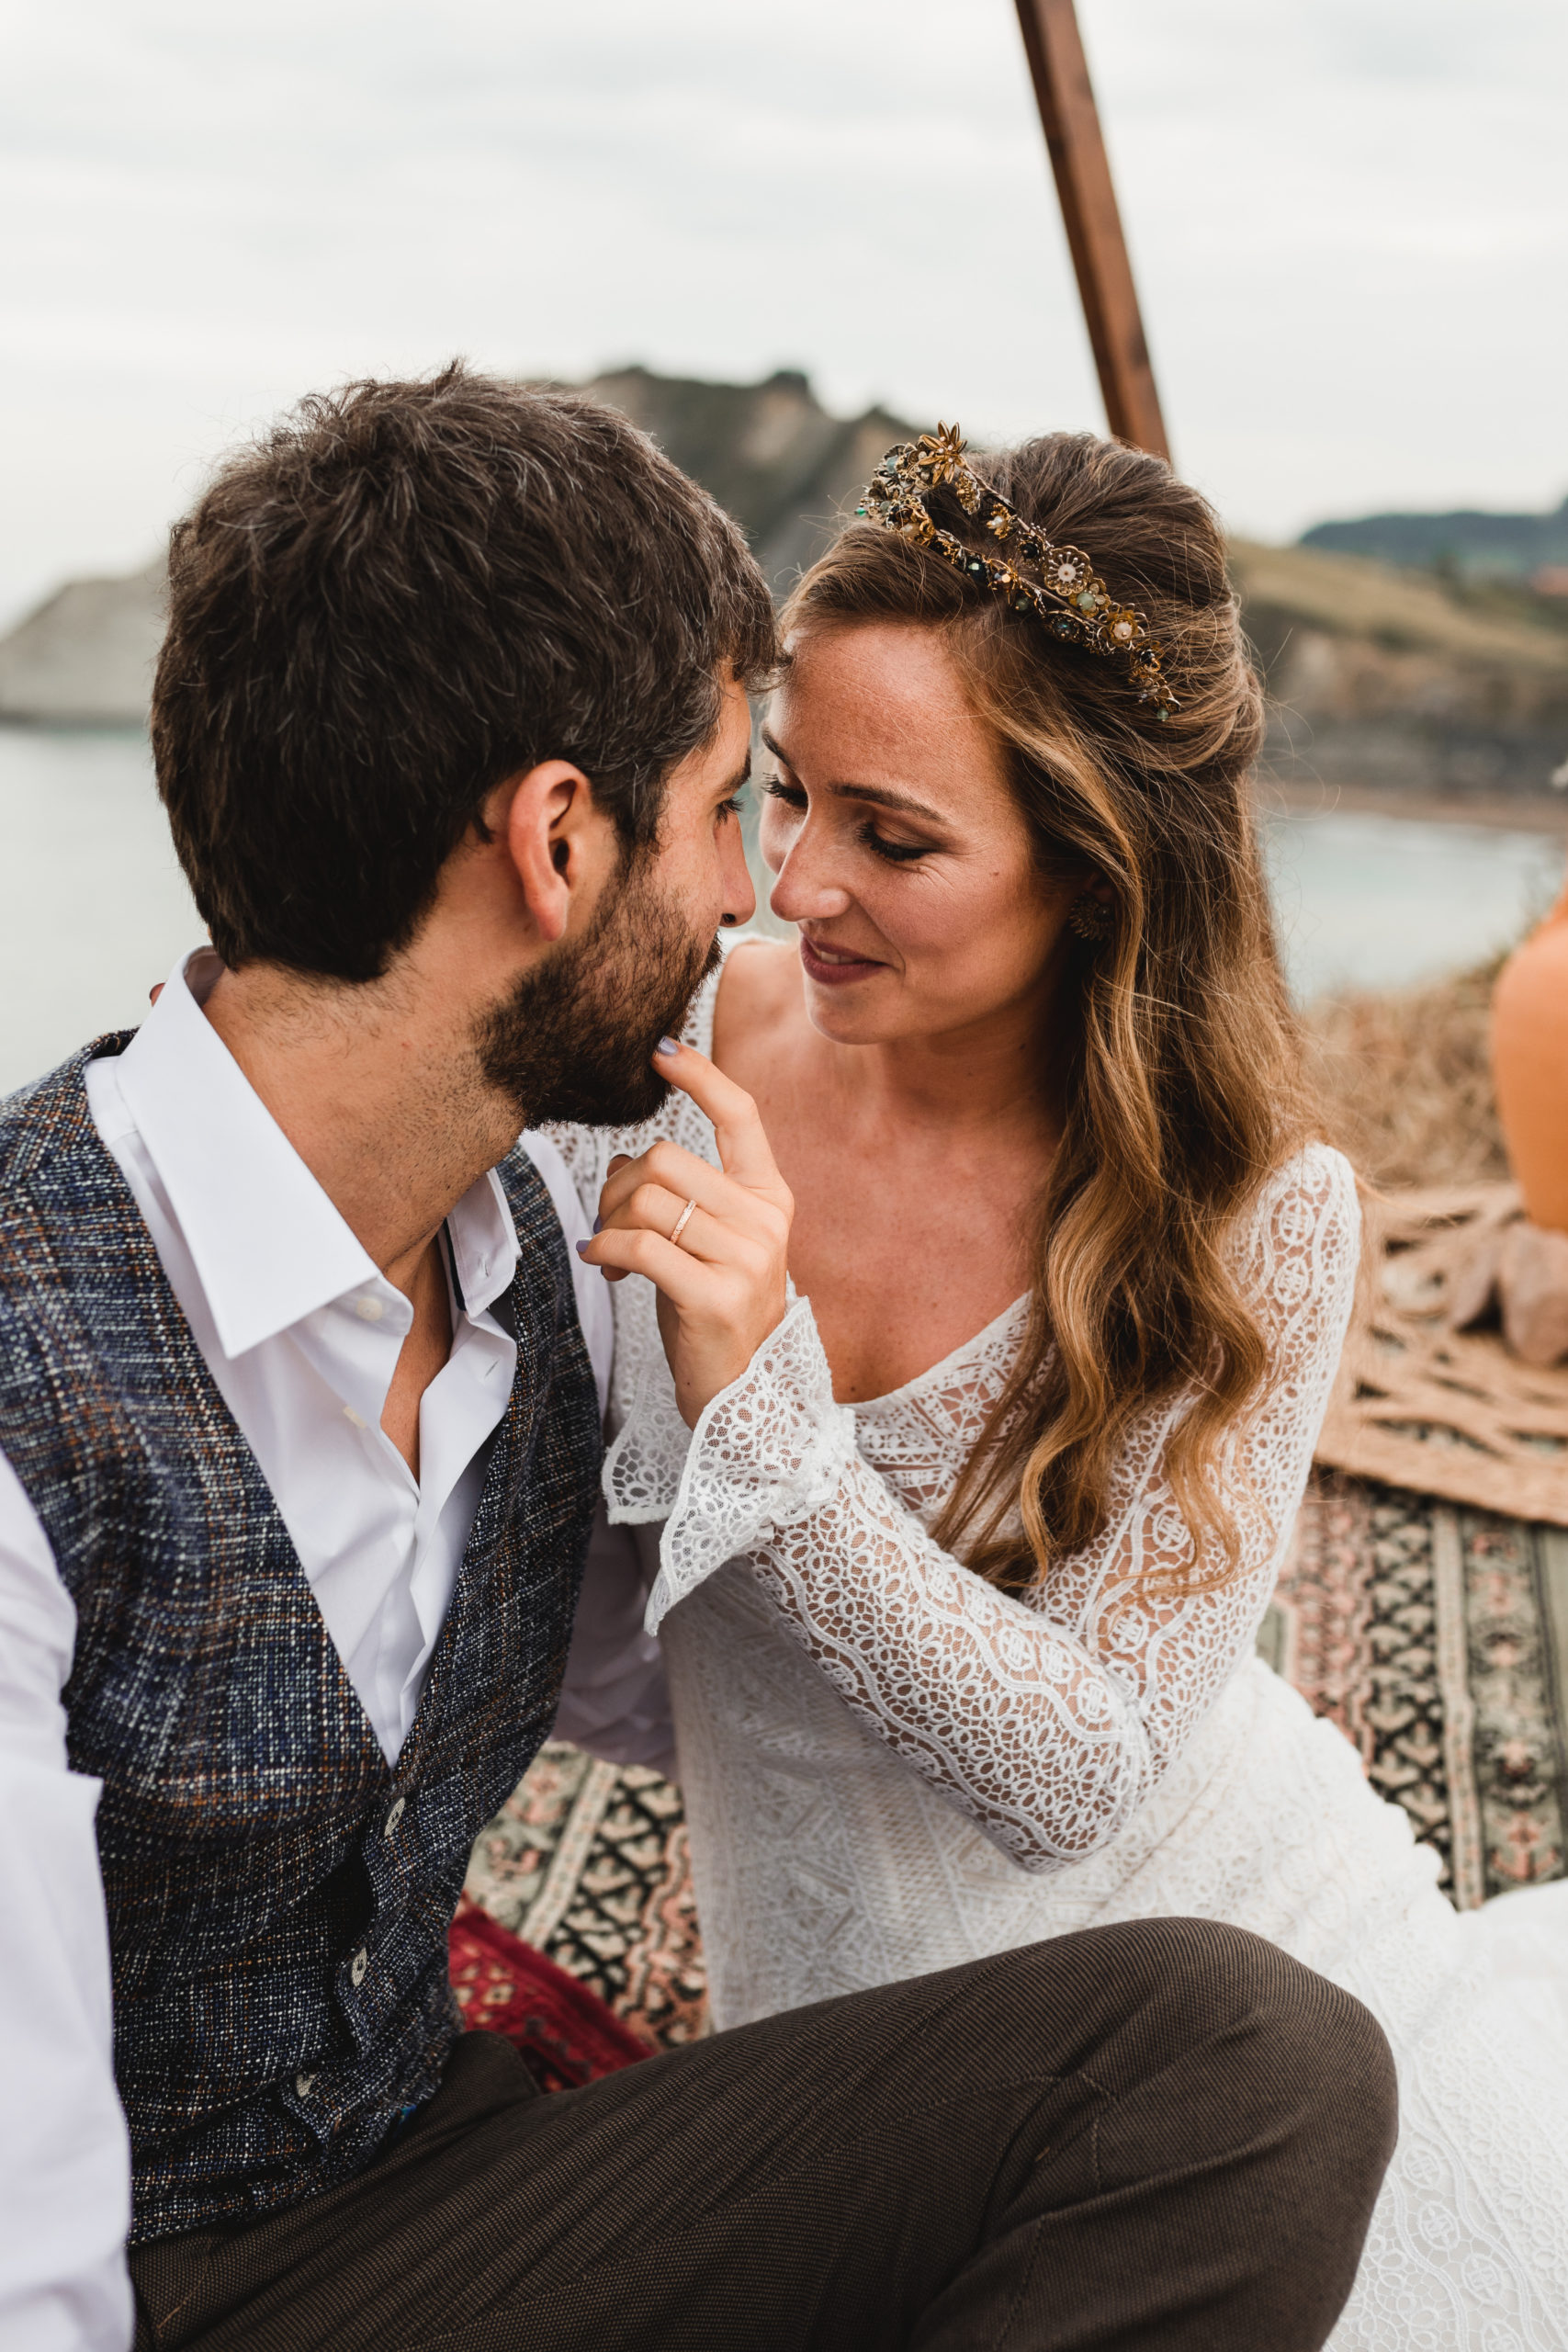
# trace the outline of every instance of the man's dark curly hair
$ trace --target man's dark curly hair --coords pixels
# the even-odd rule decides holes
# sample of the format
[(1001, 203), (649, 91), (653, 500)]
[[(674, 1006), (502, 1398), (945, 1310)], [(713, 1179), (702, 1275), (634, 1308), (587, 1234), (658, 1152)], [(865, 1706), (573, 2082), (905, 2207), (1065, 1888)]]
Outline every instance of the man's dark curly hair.
[(231, 967), (260, 959), (353, 982), (375, 979), (413, 935), (434, 899), (439, 872), (499, 782), (554, 756), (580, 765), (631, 851), (656, 840), (666, 775), (715, 731), (726, 665), (751, 685), (775, 661), (774, 616), (765, 582), (736, 525), (623, 416), (586, 398), (485, 379), (455, 363), (426, 381), (365, 381), (311, 399), (224, 467), (170, 542), (170, 620), (156, 674), (152, 729), (157, 775), (179, 856), (217, 950)]

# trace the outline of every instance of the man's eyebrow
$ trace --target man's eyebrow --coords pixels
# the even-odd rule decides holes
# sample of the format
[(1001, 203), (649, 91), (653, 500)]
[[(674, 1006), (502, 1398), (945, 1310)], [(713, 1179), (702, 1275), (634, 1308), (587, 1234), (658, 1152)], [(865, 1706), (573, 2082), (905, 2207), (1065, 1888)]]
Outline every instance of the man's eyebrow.
[(753, 763), (749, 750), (744, 763), (724, 786), (724, 796), (728, 797), (740, 790), (750, 779)]
[[(873, 803), (894, 811), (918, 816), (939, 825), (946, 825), (950, 820), (942, 814), (911, 797), (886, 788), (867, 785), (840, 783), (825, 787), (836, 797)], [(765, 747), (787, 766), (793, 765), (783, 747), (765, 727), (761, 733)]]

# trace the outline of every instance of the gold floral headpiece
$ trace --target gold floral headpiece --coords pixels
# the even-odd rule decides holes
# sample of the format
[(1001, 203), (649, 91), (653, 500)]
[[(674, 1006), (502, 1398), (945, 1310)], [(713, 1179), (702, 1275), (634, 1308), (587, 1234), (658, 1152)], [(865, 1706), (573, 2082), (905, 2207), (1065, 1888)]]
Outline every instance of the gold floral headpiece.
[[(964, 459), (964, 443), (958, 427), (940, 424), (936, 433), (893, 447), (881, 462), (856, 512), (943, 556), (957, 571), (1002, 597), (1014, 611), (1035, 613), (1055, 635), (1102, 655), (1124, 659), (1141, 701), (1152, 704), (1162, 721), (1181, 707), (1162, 673), (1160, 647), (1139, 612), (1117, 603), (1082, 549), (1055, 544), (978, 478)], [(928, 503), (932, 491), (949, 484), (959, 503), (1008, 552), (997, 555), (972, 548), (933, 517)]]

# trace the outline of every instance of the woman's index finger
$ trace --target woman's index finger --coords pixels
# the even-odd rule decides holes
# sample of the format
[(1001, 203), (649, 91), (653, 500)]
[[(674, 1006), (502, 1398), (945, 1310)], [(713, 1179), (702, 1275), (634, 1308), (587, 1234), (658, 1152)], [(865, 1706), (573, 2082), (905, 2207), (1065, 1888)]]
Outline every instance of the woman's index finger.
[(673, 1054), (661, 1050), (653, 1057), (659, 1074), (688, 1095), (710, 1120), (714, 1127), (723, 1170), (740, 1183), (764, 1191), (783, 1184), (756, 1103), (747, 1092), (694, 1047), (680, 1045)]

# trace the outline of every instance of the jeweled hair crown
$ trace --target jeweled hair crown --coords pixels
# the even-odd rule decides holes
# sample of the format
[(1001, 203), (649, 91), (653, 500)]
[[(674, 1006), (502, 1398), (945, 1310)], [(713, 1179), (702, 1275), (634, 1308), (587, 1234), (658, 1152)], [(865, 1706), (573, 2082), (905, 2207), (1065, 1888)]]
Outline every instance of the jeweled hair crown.
[[(1151, 705), (1157, 718), (1165, 720), (1181, 707), (1162, 672), (1162, 650), (1140, 612), (1115, 600), (1084, 550), (1052, 541), (977, 476), (964, 458), (965, 445), (958, 427), (939, 424), (937, 432), (892, 447), (881, 462), (856, 512), (941, 556), (968, 578), (1003, 599), (1013, 611), (1032, 614), (1061, 639), (1124, 662), (1140, 701)], [(973, 547), (931, 513), (931, 497), (945, 484), (964, 514), (1006, 553), (994, 551), (977, 537)]]

